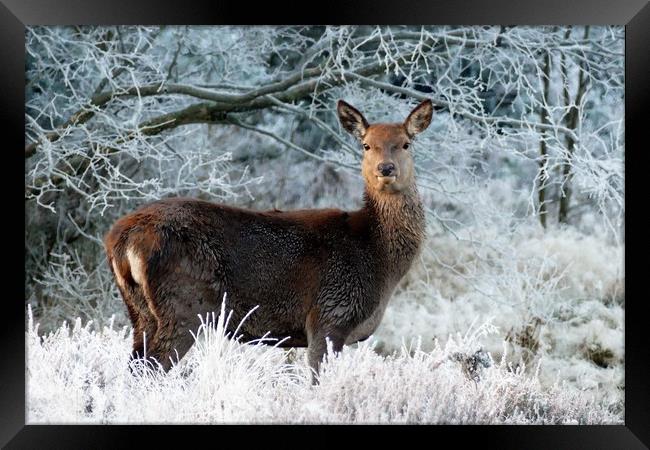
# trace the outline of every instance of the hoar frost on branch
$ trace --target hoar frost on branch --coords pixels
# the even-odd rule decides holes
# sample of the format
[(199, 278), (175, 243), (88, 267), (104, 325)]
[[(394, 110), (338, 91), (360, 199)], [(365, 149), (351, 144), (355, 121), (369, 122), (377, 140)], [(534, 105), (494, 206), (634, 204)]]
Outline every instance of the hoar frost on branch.
[[(196, 187), (197, 192), (223, 198), (241, 184), (209, 174), (209, 166), (218, 167), (228, 152), (212, 150), (192, 161), (183, 160), (170, 144), (183, 139), (190, 123), (244, 124), (253, 111), (270, 109), (281, 115), (299, 115), (331, 137), (329, 160), (344, 163), (331, 152), (341, 147), (339, 133), (330, 127), (333, 98), (343, 95), (362, 102), (381, 118), (391, 116), (395, 107), (409, 108), (404, 99), (433, 98), (446, 130), (420, 145), (419, 154), (434, 161), (440, 158), (435, 148), (470, 149), (477, 170), (494, 149), (524, 165), (527, 160), (539, 162), (537, 192), (557, 187), (566, 198), (573, 172), (602, 206), (621, 206), (620, 169), (611, 163), (607, 184), (590, 182), (590, 178), (602, 179), (597, 169), (602, 161), (621, 163), (621, 117), (601, 109), (621, 107), (618, 95), (622, 94), (622, 43), (620, 30), (607, 28), (595, 30), (515, 27), (430, 28), (372, 27), (252, 28), (115, 28), (31, 28), (27, 35), (27, 50), (31, 59), (28, 109), (26, 158), (30, 159), (27, 196), (53, 209), (52, 194), (63, 188), (75, 190), (90, 206), (103, 212), (120, 200), (147, 200)], [(185, 167), (186, 184), (165, 180), (165, 174)], [(588, 101), (602, 103), (603, 95), (614, 100), (603, 105), (587, 105)], [(545, 213), (549, 199), (533, 206)], [(587, 112), (604, 117), (585, 122)], [(306, 153), (318, 158), (320, 149), (308, 149)], [(539, 141), (545, 147), (540, 155), (535, 151)], [(456, 137), (462, 129), (471, 136)], [(266, 132), (283, 142), (283, 136)], [(158, 171), (147, 178), (147, 169)], [(552, 92), (556, 86), (562, 86), (562, 92)], [(562, 176), (550, 176), (561, 169)]]

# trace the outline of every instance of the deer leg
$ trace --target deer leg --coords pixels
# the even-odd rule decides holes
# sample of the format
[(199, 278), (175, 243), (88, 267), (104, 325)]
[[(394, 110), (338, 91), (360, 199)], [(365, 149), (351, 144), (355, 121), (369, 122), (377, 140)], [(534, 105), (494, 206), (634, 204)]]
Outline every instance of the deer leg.
[(217, 297), (218, 293), (208, 283), (185, 276), (172, 276), (153, 289), (156, 294), (155, 312), (159, 320), (159, 324), (148, 355), (156, 359), (164, 371), (168, 371), (172, 366), (172, 361), (178, 361), (189, 351), (195, 340), (190, 332), (196, 332), (200, 324), (200, 317), (218, 307)]
[(138, 287), (133, 289), (134, 292), (133, 297), (137, 303), (139, 311), (137, 323), (134, 329), (134, 343), (133, 348), (134, 352), (134, 356), (144, 357), (146, 352), (146, 348), (150, 345), (154, 338), (158, 327), (157, 319), (147, 305), (142, 289)]
[[(142, 288), (137, 285), (120, 287), (121, 293), (126, 305), (133, 328), (133, 343), (131, 356), (131, 360), (144, 358), (147, 348), (150, 347), (157, 330), (157, 320), (149, 308)], [(134, 368), (131, 364), (130, 368), (133, 372)]]
[(196, 331), (199, 323), (198, 319), (195, 315), (193, 320), (185, 314), (179, 314), (174, 318), (172, 323), (156, 336), (156, 346), (151, 353), (151, 357), (155, 358), (162, 367), (165, 372), (169, 371), (174, 363), (179, 361), (189, 350), (194, 343), (194, 339), (190, 331)]
[(331, 341), (333, 351), (339, 353), (342, 349), (346, 338), (348, 334), (341, 329), (332, 327), (333, 328), (318, 328), (308, 333), (308, 361), (309, 365), (312, 370), (312, 384), (318, 384), (318, 377), (320, 366), (324, 356), (327, 352), (327, 339)]
[[(157, 325), (157, 320), (148, 306), (146, 297), (142, 287), (135, 283), (131, 276), (126, 277), (125, 273), (121, 273), (112, 261), (109, 266), (116, 279), (119, 291), (127, 308), (128, 313), (133, 329), (133, 343), (131, 356), (131, 360), (138, 359), (144, 357), (146, 346), (145, 340), (149, 343), (156, 333)], [(133, 372), (133, 366), (129, 367)]]

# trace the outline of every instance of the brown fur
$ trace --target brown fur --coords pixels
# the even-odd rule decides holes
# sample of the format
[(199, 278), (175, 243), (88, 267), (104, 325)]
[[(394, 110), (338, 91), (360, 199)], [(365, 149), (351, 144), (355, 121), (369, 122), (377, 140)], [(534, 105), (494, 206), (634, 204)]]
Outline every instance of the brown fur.
[[(340, 101), (338, 107), (341, 124), (365, 145), (362, 173), (366, 184), (363, 209), (347, 212), (335, 209), (259, 212), (187, 198), (171, 198), (151, 203), (118, 220), (105, 237), (105, 246), (109, 262), (127, 307), (134, 329), (133, 358), (143, 357), (146, 333), (147, 356), (155, 358), (165, 370), (171, 368), (171, 358), (182, 357), (193, 343), (190, 332), (199, 325), (198, 315), (219, 310), (223, 297), (227, 292), (227, 308), (232, 310), (231, 331), (253, 307), (260, 306), (244, 323), (241, 329), (244, 339), (261, 338), (267, 331), (276, 339), (288, 338), (282, 346), (309, 346), (309, 363), (316, 371), (326, 349), (325, 338), (331, 339), (335, 350), (339, 351), (343, 345), (367, 338), (378, 326), (393, 289), (409, 268), (418, 251), (424, 235), (424, 214), (416, 188), (411, 150), (403, 148), (417, 132), (423, 131), (431, 120), (431, 102), (425, 102), (415, 109), (404, 124), (369, 124), (357, 110)], [(391, 163), (391, 176), (382, 176), (381, 167)]]

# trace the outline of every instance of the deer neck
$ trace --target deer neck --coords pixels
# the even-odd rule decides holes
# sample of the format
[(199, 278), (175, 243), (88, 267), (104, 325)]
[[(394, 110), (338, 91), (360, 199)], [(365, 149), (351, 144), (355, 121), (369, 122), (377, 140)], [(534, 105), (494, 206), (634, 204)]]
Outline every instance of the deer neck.
[(376, 235), (378, 254), (385, 259), (387, 264), (383, 265), (391, 272), (395, 271), (399, 279), (406, 273), (417, 254), (424, 239), (425, 233), (425, 219), (424, 210), (416, 186), (412, 185), (400, 193), (388, 194), (374, 191), (366, 187), (364, 198), (365, 207), (373, 222)]

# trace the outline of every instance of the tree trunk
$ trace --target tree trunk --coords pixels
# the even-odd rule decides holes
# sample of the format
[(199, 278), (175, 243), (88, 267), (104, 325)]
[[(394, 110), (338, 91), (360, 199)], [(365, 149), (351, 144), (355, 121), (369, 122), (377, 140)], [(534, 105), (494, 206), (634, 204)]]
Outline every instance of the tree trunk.
[[(565, 160), (562, 166), (562, 176), (560, 193), (558, 219), (559, 223), (568, 223), (568, 216), (570, 205), (572, 191), (570, 182), (572, 177), (572, 162), (575, 145), (574, 139), (569, 135), (565, 135), (566, 149), (566, 153)], [(563, 94), (565, 105), (571, 108), (567, 115), (567, 128), (574, 130), (577, 128), (579, 117), (579, 110), (578, 106), (581, 102), (586, 90), (586, 86), (587, 82), (584, 76), (584, 72), (581, 69), (579, 73), (578, 88), (576, 95), (575, 101), (572, 106), (569, 92), (567, 68), (565, 64), (565, 55), (562, 53), (562, 64), (561, 68), (563, 79)], [(589, 34), (589, 28), (588, 24), (585, 28), (583, 39), (587, 39)], [(565, 36), (568, 39), (572, 29), (568, 29)]]
[[(538, 179), (539, 183), (538, 188), (539, 217), (541, 225), (546, 229), (547, 222), (546, 189), (546, 178), (545, 176), (548, 157), (546, 142), (544, 138), (545, 132), (542, 131), (540, 146), (540, 157), (539, 161), (540, 171)], [(540, 120), (542, 124), (549, 124), (547, 116), (548, 112), (547, 108), (549, 96), (550, 82), (550, 65), (551, 63), (550, 54), (547, 50), (544, 55), (543, 77), (543, 90), (542, 97), (543, 105), (540, 109)]]

